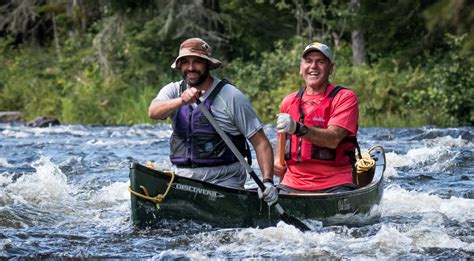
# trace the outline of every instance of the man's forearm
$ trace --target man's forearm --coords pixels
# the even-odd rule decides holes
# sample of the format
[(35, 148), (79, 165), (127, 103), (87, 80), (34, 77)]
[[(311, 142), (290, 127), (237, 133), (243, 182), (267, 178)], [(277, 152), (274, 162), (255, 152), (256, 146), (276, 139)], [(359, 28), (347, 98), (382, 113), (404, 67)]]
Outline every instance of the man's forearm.
[(272, 174), (273, 168), (273, 161), (274, 163), (272, 148), (271, 150), (271, 146), (266, 146), (259, 151), (257, 153), (257, 160), (259, 164), (262, 174), (263, 178), (269, 179), (273, 179), (273, 172)]
[(181, 97), (179, 97), (174, 99), (163, 101), (155, 101), (150, 104), (148, 112), (149, 117), (156, 120), (160, 120), (165, 119), (169, 117), (170, 113), (174, 111), (182, 105), (182, 101)]
[(258, 131), (250, 140), (253, 146), (256, 153), (257, 160), (262, 174), (263, 178), (269, 179), (273, 179), (273, 165), (274, 163), (273, 150), (269, 141), (262, 130)]
[(330, 126), (326, 129), (313, 127), (308, 127), (308, 133), (303, 136), (302, 137), (306, 140), (318, 146), (330, 148), (335, 149), (342, 140), (347, 134), (347, 131), (343, 128), (336, 126)]

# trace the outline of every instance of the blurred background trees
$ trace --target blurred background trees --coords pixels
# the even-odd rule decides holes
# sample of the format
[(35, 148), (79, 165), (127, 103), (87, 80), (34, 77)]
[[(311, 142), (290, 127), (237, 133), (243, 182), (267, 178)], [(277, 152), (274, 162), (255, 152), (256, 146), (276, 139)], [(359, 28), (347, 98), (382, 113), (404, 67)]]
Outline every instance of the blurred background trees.
[(361, 114), (361, 126), (417, 126), (431, 124), (443, 126), (473, 125), (474, 115), (472, 108), (474, 75), (473, 50), (474, 2), (466, 0), (403, 0), (399, 1), (357, 0), (168, 0), (0, 0), (0, 110), (20, 110), (30, 119), (40, 115), (54, 116), (67, 123), (133, 124), (154, 122), (147, 118), (147, 106), (163, 84), (181, 77), (169, 67), (177, 54), (180, 42), (189, 37), (201, 37), (213, 46), (213, 55), (224, 61), (224, 67), (215, 71), (216, 76), (228, 79), (248, 95), (262, 119), (272, 124), (282, 97), (303, 85), (297, 71), (301, 49), (311, 41), (322, 41), (331, 46), (336, 56), (336, 67), (332, 81), (354, 89), (359, 94)]

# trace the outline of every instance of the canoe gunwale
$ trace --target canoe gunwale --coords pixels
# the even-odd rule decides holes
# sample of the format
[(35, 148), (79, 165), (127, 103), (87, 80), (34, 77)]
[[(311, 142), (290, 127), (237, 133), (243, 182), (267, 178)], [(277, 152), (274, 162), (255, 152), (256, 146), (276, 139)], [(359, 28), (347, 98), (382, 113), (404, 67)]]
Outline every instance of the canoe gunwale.
[[(287, 193), (280, 193), (278, 197), (287, 198), (297, 198), (301, 197), (304, 198), (308, 197), (313, 198), (319, 198), (323, 199), (328, 198), (343, 198), (350, 195), (365, 194), (378, 188), (383, 179), (383, 175), (385, 170), (385, 157), (372, 156), (376, 159), (374, 176), (371, 182), (365, 186), (356, 189), (351, 191), (332, 193), (293, 193), (295, 192)], [(178, 183), (182, 180), (186, 180), (190, 182), (202, 184), (210, 188), (218, 190), (222, 190), (229, 193), (248, 193), (253, 194), (257, 193), (256, 188), (244, 188), (246, 189), (238, 188), (226, 187), (186, 177), (175, 175), (174, 178), (174, 183)], [(135, 168), (150, 175), (166, 176), (171, 178), (172, 174), (165, 171), (156, 170), (143, 165), (137, 162), (131, 162), (130, 169)], [(380, 150), (376, 150), (374, 153), (380, 152)]]

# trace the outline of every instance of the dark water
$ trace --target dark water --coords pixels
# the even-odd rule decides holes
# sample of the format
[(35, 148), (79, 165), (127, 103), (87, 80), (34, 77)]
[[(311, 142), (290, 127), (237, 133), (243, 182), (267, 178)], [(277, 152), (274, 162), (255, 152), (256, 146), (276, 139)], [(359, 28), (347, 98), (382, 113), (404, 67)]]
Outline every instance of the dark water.
[[(365, 150), (376, 144), (382, 144), (387, 154), (385, 193), (381, 205), (373, 211), (381, 213), (381, 219), (375, 223), (359, 227), (334, 226), (320, 227), (317, 221), (305, 220), (315, 226), (315, 231), (303, 233), (281, 222), (277, 227), (262, 229), (218, 229), (210, 226), (183, 221), (163, 224), (160, 229), (138, 230), (130, 225), (128, 182), (128, 166), (130, 161), (146, 162), (151, 161), (158, 167), (171, 168), (168, 162), (168, 138), (171, 132), (168, 125), (139, 125), (128, 127), (93, 127), (78, 125), (67, 125), (48, 128), (29, 128), (18, 125), (0, 124), (0, 259), (151, 259), (155, 260), (262, 259), (296, 260), (333, 259), (355, 259), (359, 260), (447, 258), (462, 259), (472, 257), (474, 253), (474, 198), (473, 127), (442, 129), (429, 127), (408, 129), (365, 128), (360, 131), (361, 147)], [(265, 131), (274, 143), (275, 138), (273, 126), (267, 126)], [(254, 186), (249, 178), (247, 186)]]

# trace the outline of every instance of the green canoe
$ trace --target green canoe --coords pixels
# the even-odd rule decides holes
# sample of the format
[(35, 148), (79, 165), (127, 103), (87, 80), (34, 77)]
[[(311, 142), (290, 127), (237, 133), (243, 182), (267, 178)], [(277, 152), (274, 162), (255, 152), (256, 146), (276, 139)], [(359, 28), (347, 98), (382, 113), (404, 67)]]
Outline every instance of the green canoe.
[[(132, 223), (138, 227), (149, 227), (158, 226), (166, 221), (186, 219), (201, 223), (206, 223), (216, 227), (261, 227), (275, 226), (280, 220), (280, 216), (274, 208), (270, 208), (259, 198), (255, 189), (235, 189), (216, 185), (175, 175), (170, 172), (161, 171), (136, 163), (131, 163), (130, 171), (131, 213)], [(336, 193), (292, 193), (286, 194), (280, 193), (279, 202), (286, 213), (301, 220), (314, 220), (321, 221), (324, 225), (335, 224), (356, 224), (370, 222), (378, 217), (376, 211), (370, 211), (380, 203), (383, 193), (383, 175), (385, 168), (385, 157), (383, 148), (375, 147), (370, 151), (370, 155), (375, 161), (375, 166), (365, 174), (367, 184), (353, 191)]]

